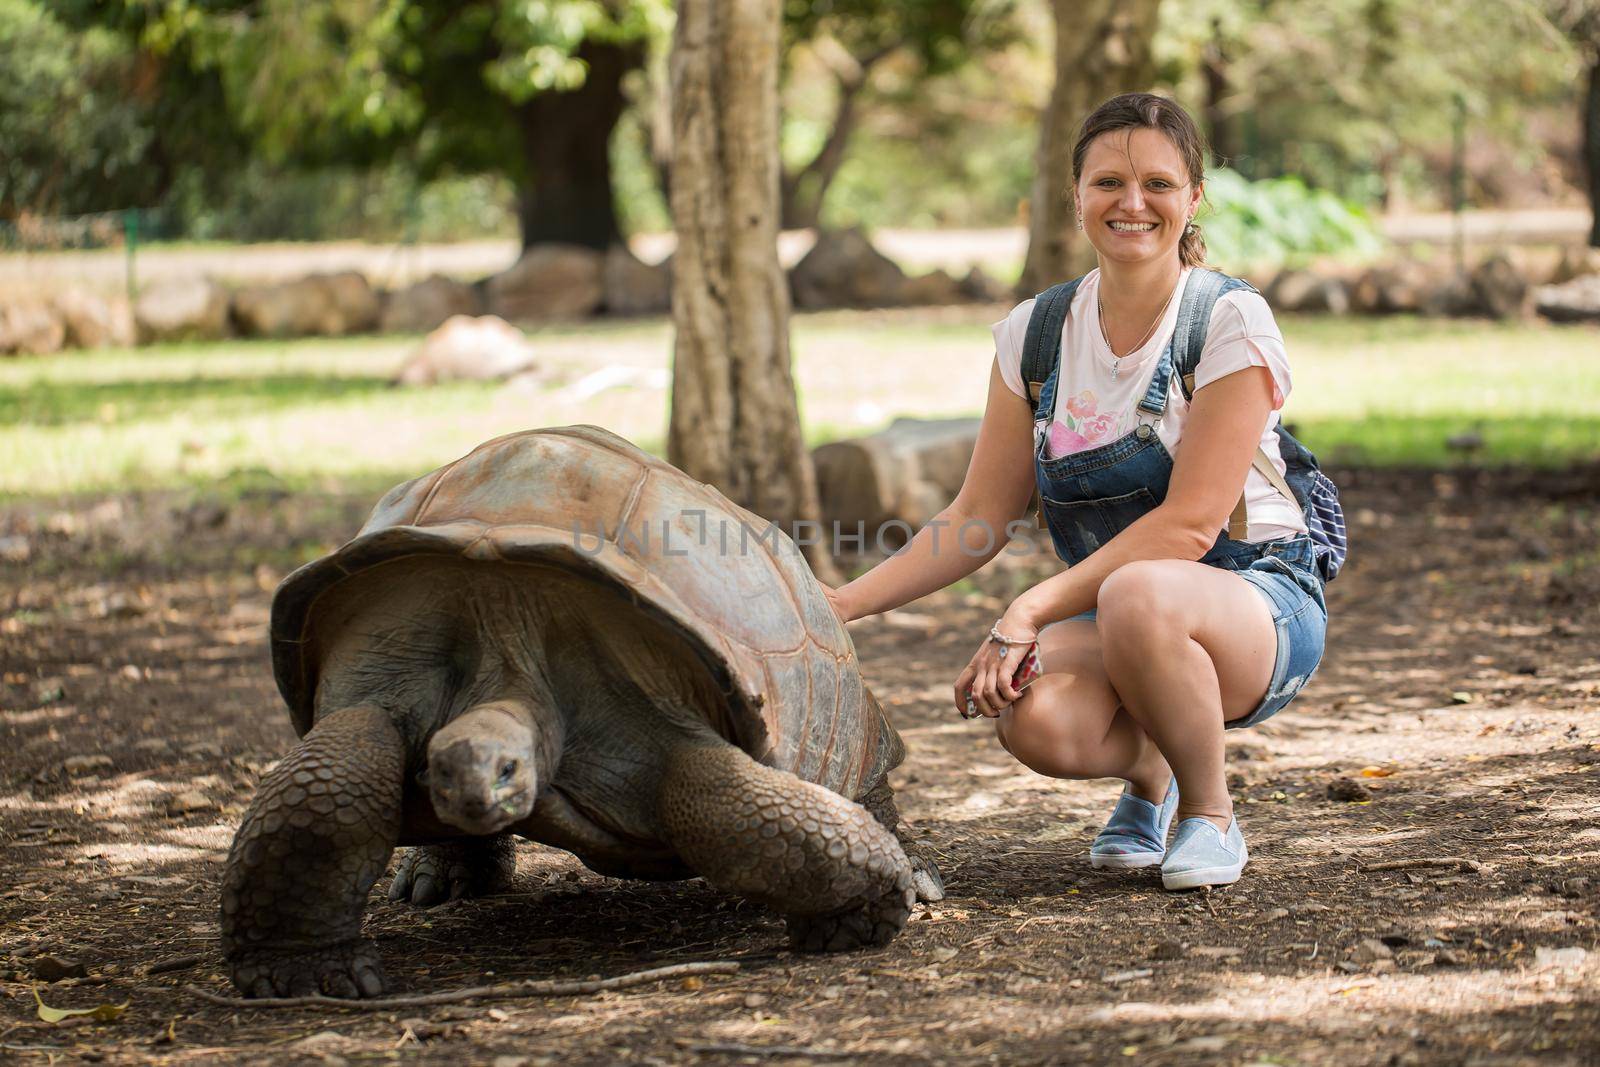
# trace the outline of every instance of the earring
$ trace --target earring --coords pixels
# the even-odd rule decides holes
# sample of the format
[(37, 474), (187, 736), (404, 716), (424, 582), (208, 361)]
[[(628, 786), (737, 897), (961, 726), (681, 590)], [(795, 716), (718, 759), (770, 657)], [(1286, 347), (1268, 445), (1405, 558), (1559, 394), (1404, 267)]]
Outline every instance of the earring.
[(1084, 227), (1081, 217), (1079, 217), (1075, 220), (1076, 222), (1076, 228), (1081, 231)]

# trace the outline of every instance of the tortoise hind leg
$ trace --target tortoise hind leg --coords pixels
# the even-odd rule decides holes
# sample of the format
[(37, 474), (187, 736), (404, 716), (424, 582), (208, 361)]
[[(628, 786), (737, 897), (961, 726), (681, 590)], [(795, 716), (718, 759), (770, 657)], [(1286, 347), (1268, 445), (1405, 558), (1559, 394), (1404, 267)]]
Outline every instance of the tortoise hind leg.
[(908, 840), (902, 831), (902, 823), (895, 801), (893, 790), (886, 779), (861, 797), (859, 803), (897, 838), (911, 863), (917, 900), (924, 902), (936, 902), (944, 899), (946, 889), (934, 856), (923, 846)]
[(669, 752), (659, 794), (659, 813), (665, 835), (689, 866), (713, 884), (770, 906), (786, 917), (792, 946), (805, 951), (836, 951), (889, 942), (905, 924), (914, 898), (911, 866), (895, 837), (864, 808), (824, 788), (760, 764), (733, 745), (718, 741), (683, 743)]
[(406, 849), (401, 859), (389, 891), (390, 899), (407, 901), (420, 907), (430, 907), (450, 900), (491, 895), (508, 889), (515, 871), (515, 837), (509, 833), (474, 837)]
[(276, 765), (263, 779), (235, 837), (226, 863), (221, 898), (221, 945), (235, 986), (248, 997), (295, 996), (319, 993), (348, 998), (380, 995), (385, 985), (376, 946), (361, 937), (361, 915), (369, 889), (384, 870), (399, 835), (405, 755), (403, 743), (385, 711), (368, 705), (340, 709), (318, 723), (295, 750)]

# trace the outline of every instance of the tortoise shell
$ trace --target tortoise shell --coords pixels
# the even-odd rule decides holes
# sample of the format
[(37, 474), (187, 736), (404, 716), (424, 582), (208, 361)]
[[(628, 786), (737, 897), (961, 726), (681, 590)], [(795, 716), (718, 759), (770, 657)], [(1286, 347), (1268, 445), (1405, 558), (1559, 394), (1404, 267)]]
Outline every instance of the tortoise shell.
[(854, 799), (873, 787), (903, 756), (903, 744), (862, 680), (853, 644), (791, 539), (713, 489), (600, 427), (573, 426), (519, 432), (488, 441), (460, 459), (393, 489), (384, 496), (356, 537), (329, 555), (295, 570), (278, 587), (272, 606), (271, 645), (276, 680), (300, 735), (313, 726), (319, 664), (307, 650), (322, 596), (362, 570), (405, 556), (432, 553), (466, 560), (554, 565), (609, 585), (686, 641), (709, 669), (727, 703), (723, 732), (754, 758)]

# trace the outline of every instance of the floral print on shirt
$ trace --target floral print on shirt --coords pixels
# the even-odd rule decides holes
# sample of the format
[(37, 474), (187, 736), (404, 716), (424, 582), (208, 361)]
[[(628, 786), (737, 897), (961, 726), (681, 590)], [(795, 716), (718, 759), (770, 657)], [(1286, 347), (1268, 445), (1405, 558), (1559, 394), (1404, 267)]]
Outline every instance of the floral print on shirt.
[(1093, 390), (1086, 389), (1064, 400), (1064, 404), (1058, 408), (1057, 417), (1051, 428), (1049, 438), (1049, 456), (1056, 458), (1092, 447), (1113, 437), (1118, 413), (1096, 411), (1097, 399)]

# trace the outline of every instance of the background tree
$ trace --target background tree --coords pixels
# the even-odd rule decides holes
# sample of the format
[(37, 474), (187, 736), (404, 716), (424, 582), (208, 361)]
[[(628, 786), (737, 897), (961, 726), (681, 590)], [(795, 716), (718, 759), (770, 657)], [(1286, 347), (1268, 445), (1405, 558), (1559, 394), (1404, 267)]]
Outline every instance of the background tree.
[(808, 0), (786, 0), (783, 55), (786, 64), (802, 48), (808, 49), (830, 75), (834, 98), (832, 114), (806, 161), (784, 171), (781, 184), (784, 228), (816, 227), (827, 192), (845, 159), (849, 141), (857, 129), (865, 92), (875, 71), (889, 60), (902, 59), (901, 79), (919, 85), (954, 70), (985, 51), (1008, 43), (1015, 37), (1012, 0), (833, 0), (828, 4)]
[(81, 20), (109, 23), (150, 51), (219, 77), (229, 109), (270, 159), (302, 165), (353, 163), (373, 165), (402, 156), (424, 177), (452, 173), (505, 173), (518, 189), (518, 213), (524, 245), (556, 240), (604, 249), (621, 235), (612, 194), (609, 139), (624, 106), (623, 77), (643, 62), (645, 37), (671, 20), (667, 0), (219, 0), (201, 7), (184, 0), (62, 1)]
[[(790, 365), (787, 280), (777, 257), (779, 8), (776, 0), (680, 0), (671, 56), (671, 114), (675, 149), (671, 189), (678, 248), (673, 258), (675, 341), (668, 460), (761, 516), (792, 530), (798, 520), (816, 520), (819, 514), (814, 472), (804, 441)], [(808, 551), (814, 569), (826, 580), (834, 576), (826, 545)]]
[(1150, 88), (1154, 72), (1152, 47), (1160, 0), (1052, 0), (1055, 19), (1055, 82), (1043, 119), (1030, 208), (1028, 250), (1018, 290), (1027, 296), (1084, 271), (1091, 262), (1091, 251), (1076, 230), (1072, 204), (1071, 152), (1083, 120), (1094, 106), (1116, 93)]
[(1582, 65), (1581, 81), (1583, 88), (1581, 111), (1582, 151), (1588, 197), (1592, 219), (1588, 245), (1600, 248), (1600, 3), (1595, 0), (1551, 0), (1551, 18), (1554, 24), (1567, 35), (1575, 47)]

